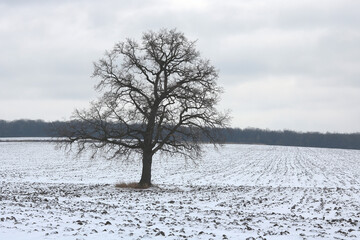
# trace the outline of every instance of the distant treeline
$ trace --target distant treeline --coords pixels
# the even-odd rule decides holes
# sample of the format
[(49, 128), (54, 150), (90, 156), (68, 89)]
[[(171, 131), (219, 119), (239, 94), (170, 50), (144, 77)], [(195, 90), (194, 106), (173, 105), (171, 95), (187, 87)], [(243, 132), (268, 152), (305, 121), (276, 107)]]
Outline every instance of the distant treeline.
[(330, 148), (356, 149), (360, 149), (360, 133), (345, 134), (333, 133), (329, 133), (307, 132), (305, 133), (286, 130), (282, 131), (274, 131), (251, 128), (244, 129), (232, 128), (223, 130), (225, 132), (224, 135), (227, 143), (235, 143), (258, 144), (272, 145), (293, 146), (311, 147)]
[[(217, 129), (213, 131), (220, 132), (223, 137), (225, 143), (257, 144), (273, 145), (294, 146), (312, 147), (331, 148), (360, 149), (360, 133), (345, 134), (335, 133), (328, 133), (308, 132), (304, 133), (285, 130), (286, 131), (275, 131), (252, 128), (241, 129), (237, 128), (228, 128), (224, 129)], [(0, 120), (0, 137), (58, 137), (57, 133), (53, 130), (55, 125), (60, 126), (66, 122), (47, 122), (40, 120), (24, 120), (8, 121)]]

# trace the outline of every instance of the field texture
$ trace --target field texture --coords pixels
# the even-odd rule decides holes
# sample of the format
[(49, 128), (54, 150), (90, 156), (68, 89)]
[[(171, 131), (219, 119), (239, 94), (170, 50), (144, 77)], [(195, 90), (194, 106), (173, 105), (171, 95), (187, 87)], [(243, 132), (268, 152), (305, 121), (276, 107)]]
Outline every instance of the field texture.
[(244, 145), (226, 145), (217, 152), (209, 145), (205, 145), (205, 153), (203, 159), (194, 163), (178, 158), (156, 157), (153, 166), (153, 182), (157, 186), (144, 190), (118, 189), (113, 186), (119, 182), (139, 181), (141, 165), (139, 161), (128, 163), (100, 158), (90, 160), (86, 154), (77, 159), (54, 149), (54, 145), (47, 143), (1, 142), (0, 150), (0, 239), (181, 239), (360, 239), (360, 151), (350, 150)]

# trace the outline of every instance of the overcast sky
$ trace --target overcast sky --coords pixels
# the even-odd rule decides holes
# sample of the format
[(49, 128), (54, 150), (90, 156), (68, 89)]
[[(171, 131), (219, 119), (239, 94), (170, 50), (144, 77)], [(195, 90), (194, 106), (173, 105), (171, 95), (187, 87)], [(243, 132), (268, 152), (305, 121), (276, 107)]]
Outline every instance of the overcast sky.
[(93, 68), (92, 63), (102, 57), (105, 50), (111, 49), (115, 43), (130, 37), (138, 40), (143, 32), (163, 28), (176, 28), (192, 40), (197, 40), (197, 47), (203, 57), (209, 59), (220, 71), (219, 83), (225, 90), (219, 108), (231, 110), (232, 126), (242, 128), (251, 127), (278, 130), (288, 129), (299, 131), (342, 132), (360, 132), (360, 1), (356, 0), (281, 0), (190, 0), (168, 1), (154, 0), (134, 1), (104, 0), (100, 1), (78, 0), (0, 0), (0, 119), (6, 120), (23, 119), (68, 120), (75, 108), (84, 108), (99, 95), (94, 90), (95, 79), (90, 78)]

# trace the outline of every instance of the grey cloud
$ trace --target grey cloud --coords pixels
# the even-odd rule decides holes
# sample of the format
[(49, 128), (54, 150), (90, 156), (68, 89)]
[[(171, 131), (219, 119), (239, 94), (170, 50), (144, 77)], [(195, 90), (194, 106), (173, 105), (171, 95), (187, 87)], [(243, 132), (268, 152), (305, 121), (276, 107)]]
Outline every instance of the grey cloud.
[(298, 1), (297, 4), (291, 4), (295, 1), (288, 1), (288, 7), (279, 12), (279, 17), (278, 22), (279, 26), (288, 29), (292, 29), (297, 28), (297, 29), (320, 28), (348, 28), (359, 27), (360, 23), (360, 17), (357, 10), (360, 8), (360, 2), (351, 0), (346, 0), (344, 1), (311, 1), (313, 2), (305, 1)]
[[(220, 71), (220, 82), (225, 88), (222, 106), (233, 109), (234, 115), (233, 125), (240, 127), (279, 127), (305, 130), (319, 127), (326, 117), (335, 121), (325, 124), (331, 130), (342, 131), (341, 120), (335, 113), (339, 111), (343, 115), (356, 120), (360, 114), (357, 104), (360, 100), (360, 72), (359, 68), (360, 58), (360, 21), (358, 11), (360, 2), (348, 0), (312, 1), (308, 0), (298, 1), (263, 0), (225, 1), (218, 0), (198, 1), (168, 1), (162, 0), (140, 1), (115, 1), (111, 0), (97, 1), (54, 1), (36, 0), (34, 1), (0, 1), (0, 34), (0, 100), (3, 105), (7, 100), (12, 103), (19, 98), (27, 99), (30, 106), (32, 102), (52, 99), (52, 104), (67, 102), (65, 106), (71, 106), (71, 102), (82, 102), (94, 98), (96, 94), (93, 90), (94, 80), (90, 78), (92, 71), (92, 62), (102, 57), (105, 50), (112, 48), (114, 43), (128, 37), (138, 39), (144, 31), (176, 27), (191, 39), (198, 40), (197, 45), (204, 58), (209, 58)], [(348, 120), (346, 130), (360, 131), (360, 125)], [(305, 124), (301, 114), (307, 115), (313, 124)], [(17, 113), (12, 110), (13, 116), (20, 116), (21, 112)], [(48, 109), (43, 102), (41, 109)]]

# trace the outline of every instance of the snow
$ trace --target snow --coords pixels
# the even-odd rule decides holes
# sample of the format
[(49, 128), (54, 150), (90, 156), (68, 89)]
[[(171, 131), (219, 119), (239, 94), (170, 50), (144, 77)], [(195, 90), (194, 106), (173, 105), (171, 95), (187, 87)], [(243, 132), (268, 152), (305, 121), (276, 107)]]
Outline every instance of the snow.
[(209, 145), (203, 146), (206, 150), (203, 159), (196, 162), (185, 161), (181, 158), (171, 158), (159, 155), (155, 157), (153, 165), (153, 182), (156, 186), (145, 190), (121, 189), (113, 187), (116, 183), (138, 181), (140, 177), (141, 161), (133, 161), (129, 163), (101, 158), (91, 159), (87, 153), (77, 158), (56, 149), (52, 143), (44, 142), (0, 142), (0, 239), (164, 239), (360, 239), (360, 150), (325, 149), (252, 145), (226, 145), (217, 152)]

